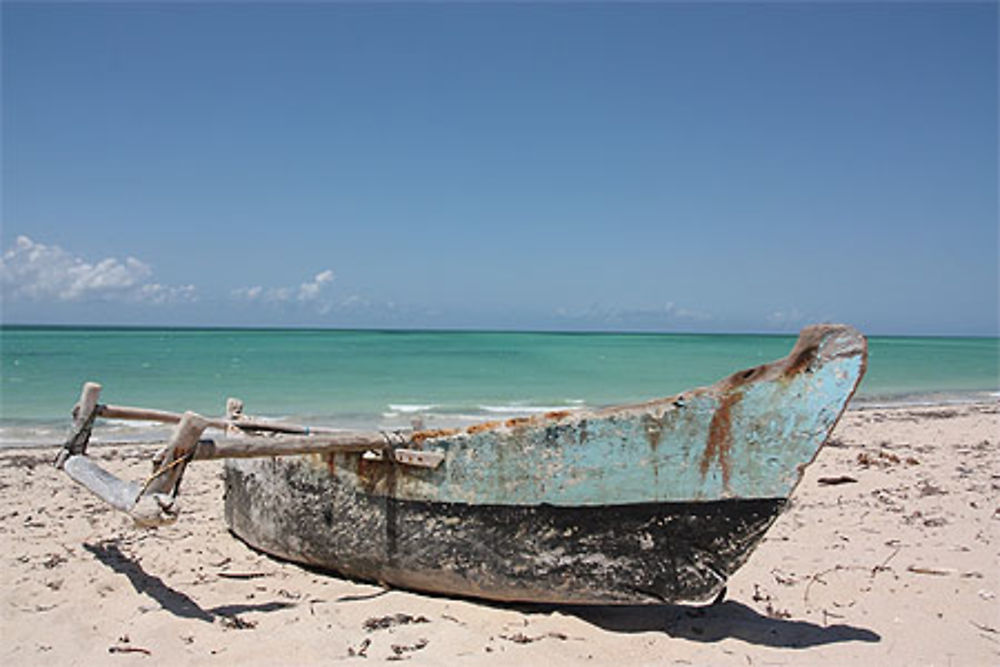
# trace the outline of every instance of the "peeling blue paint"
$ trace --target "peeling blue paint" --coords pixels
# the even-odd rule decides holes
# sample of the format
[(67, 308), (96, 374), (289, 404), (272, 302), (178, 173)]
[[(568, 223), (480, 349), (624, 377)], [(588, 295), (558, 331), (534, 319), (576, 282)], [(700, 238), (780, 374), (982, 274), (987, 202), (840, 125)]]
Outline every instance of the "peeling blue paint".
[[(445, 463), (436, 469), (409, 469), (397, 475), (392, 485), (379, 485), (374, 492), (391, 494), (400, 499), (477, 504), (587, 506), (653, 502), (709, 501), (730, 498), (786, 498), (833, 429), (866, 368), (865, 339), (852, 328), (831, 325), (806, 329), (792, 354), (784, 360), (721, 381), (711, 387), (637, 406), (579, 414), (558, 419), (427, 439), (422, 445), (445, 453)], [(330, 469), (347, 484), (357, 484), (358, 454), (339, 454)], [(807, 334), (816, 340), (815, 351), (805, 345)], [(815, 359), (803, 366), (810, 353)]]

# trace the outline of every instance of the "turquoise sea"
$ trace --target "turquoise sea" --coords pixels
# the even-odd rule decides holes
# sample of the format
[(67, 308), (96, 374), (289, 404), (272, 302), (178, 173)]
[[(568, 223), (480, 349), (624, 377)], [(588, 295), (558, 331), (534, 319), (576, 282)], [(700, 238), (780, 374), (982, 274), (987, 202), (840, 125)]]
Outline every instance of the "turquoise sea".
[[(737, 370), (786, 356), (796, 336), (651, 334), (293, 330), (264, 330), (7, 327), (0, 328), (0, 446), (55, 445), (65, 437), (71, 409), (85, 380), (103, 384), (102, 402), (219, 415), (229, 395), (244, 399), (247, 414), (346, 428), (403, 428), (419, 417), (427, 427), (463, 424), (557, 409), (593, 407), (665, 396), (713, 382)], [(869, 370), (854, 404), (960, 401), (998, 395), (998, 338), (929, 338), (871, 337)], [(123, 441), (158, 438), (167, 432), (152, 424), (112, 422), (95, 432), (96, 440)]]

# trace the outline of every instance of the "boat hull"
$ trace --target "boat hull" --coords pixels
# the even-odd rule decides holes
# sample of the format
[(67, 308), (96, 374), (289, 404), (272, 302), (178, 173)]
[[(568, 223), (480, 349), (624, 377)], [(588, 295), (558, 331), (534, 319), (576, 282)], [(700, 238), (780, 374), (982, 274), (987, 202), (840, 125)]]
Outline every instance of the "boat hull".
[(388, 456), (367, 456), (359, 452), (226, 461), (226, 518), (233, 532), (252, 546), (274, 555), (358, 578), (411, 589), (508, 601), (613, 604), (704, 601), (712, 599), (758, 544), (836, 424), (865, 370), (867, 350), (864, 337), (848, 326), (822, 325), (806, 328), (787, 358), (735, 374), (709, 387), (637, 405), (484, 424), (459, 431), (432, 431), (410, 434), (407, 447), (429, 451), (442, 461), (436, 469), (406, 466)]
[(408, 501), (369, 495), (342, 488), (332, 476), (318, 474), (316, 467), (300, 458), (244, 461), (227, 469), (226, 519), (234, 532), (262, 551), (355, 578), (409, 589), (497, 600), (587, 604), (629, 604), (710, 600), (718, 594), (728, 577), (741, 566), (785, 505), (785, 499), (730, 499), (706, 502), (677, 502), (578, 507), (494, 505)]

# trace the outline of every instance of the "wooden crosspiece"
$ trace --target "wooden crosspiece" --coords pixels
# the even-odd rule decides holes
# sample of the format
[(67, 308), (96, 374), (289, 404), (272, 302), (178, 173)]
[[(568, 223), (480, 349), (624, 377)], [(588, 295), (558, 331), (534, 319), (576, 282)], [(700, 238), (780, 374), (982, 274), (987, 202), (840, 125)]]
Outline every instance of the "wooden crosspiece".
[[(73, 428), (55, 462), (70, 477), (113, 507), (130, 515), (141, 526), (153, 527), (175, 521), (179, 511), (178, 495), (180, 483), (187, 465), (193, 461), (232, 458), (270, 457), (303, 454), (366, 453), (371, 459), (399, 465), (432, 468), (439, 466), (444, 457), (438, 452), (406, 448), (412, 443), (406, 434), (385, 432), (355, 432), (255, 420), (244, 415), (242, 400), (231, 398), (227, 400), (225, 419), (211, 419), (189, 411), (182, 414), (154, 409), (99, 404), (101, 384), (87, 381), (73, 410)], [(94, 424), (97, 418), (108, 418), (151, 421), (176, 424), (171, 438), (153, 458), (153, 471), (143, 483), (121, 479), (104, 469), (86, 454)], [(220, 439), (203, 439), (202, 434), (209, 428), (221, 429), (227, 437)], [(267, 438), (251, 435), (256, 432), (274, 434)]]

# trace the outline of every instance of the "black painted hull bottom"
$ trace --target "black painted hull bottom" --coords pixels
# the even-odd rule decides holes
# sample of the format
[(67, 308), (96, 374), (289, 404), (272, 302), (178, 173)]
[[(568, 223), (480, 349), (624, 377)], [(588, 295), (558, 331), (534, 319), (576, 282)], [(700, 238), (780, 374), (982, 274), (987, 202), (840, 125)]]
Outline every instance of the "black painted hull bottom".
[(732, 573), (744, 563), (786, 503), (785, 499), (735, 499), (711, 502), (655, 503), (586, 507), (476, 505), (402, 501), (338, 488), (332, 480), (297, 479), (273, 460), (259, 460), (253, 464), (227, 465), (225, 512), (230, 529), (251, 546), (280, 557), (334, 571), (355, 578), (422, 591), (507, 601), (583, 604), (622, 604), (707, 601), (717, 596)]

